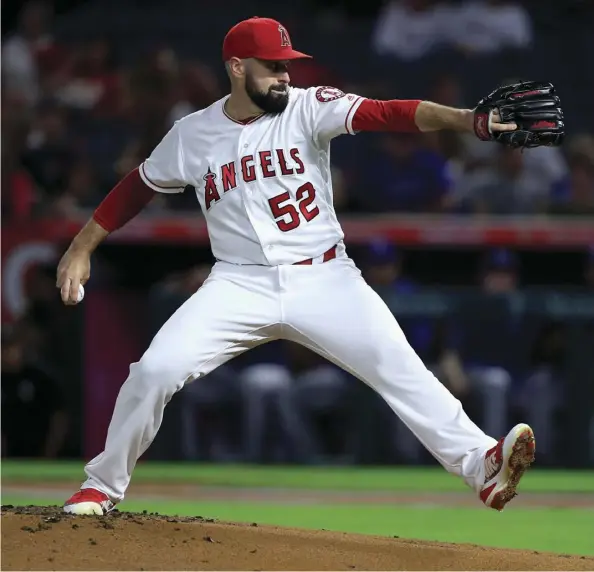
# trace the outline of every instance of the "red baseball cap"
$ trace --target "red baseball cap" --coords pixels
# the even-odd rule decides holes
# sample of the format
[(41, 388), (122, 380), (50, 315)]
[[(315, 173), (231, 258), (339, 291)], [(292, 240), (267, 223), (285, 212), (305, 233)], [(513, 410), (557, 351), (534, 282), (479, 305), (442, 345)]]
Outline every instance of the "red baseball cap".
[(288, 60), (312, 57), (293, 49), (289, 35), (285, 27), (275, 20), (267, 18), (253, 17), (238, 23), (232, 27), (224, 38), (223, 47), (223, 60), (227, 61), (234, 56), (241, 59), (254, 58), (265, 60)]

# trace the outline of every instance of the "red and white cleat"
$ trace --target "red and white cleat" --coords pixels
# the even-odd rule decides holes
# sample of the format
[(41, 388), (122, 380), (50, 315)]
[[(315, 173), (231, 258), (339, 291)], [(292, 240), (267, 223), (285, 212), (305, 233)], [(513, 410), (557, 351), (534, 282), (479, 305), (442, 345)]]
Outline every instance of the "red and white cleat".
[(84, 488), (76, 493), (64, 503), (63, 508), (64, 512), (77, 515), (104, 515), (115, 508), (115, 503), (111, 501), (107, 495), (93, 488)]
[(485, 505), (501, 512), (509, 501), (517, 495), (516, 490), (520, 480), (526, 470), (535, 459), (535, 438), (531, 427), (525, 424), (518, 424), (503, 438), (492, 449), (488, 450), (485, 456), (485, 480), (480, 493), (480, 498)]

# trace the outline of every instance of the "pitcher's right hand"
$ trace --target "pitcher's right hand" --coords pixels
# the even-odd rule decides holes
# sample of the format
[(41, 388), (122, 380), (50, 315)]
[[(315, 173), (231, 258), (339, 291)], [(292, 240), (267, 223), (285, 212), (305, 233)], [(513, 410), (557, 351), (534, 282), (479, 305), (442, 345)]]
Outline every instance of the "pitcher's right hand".
[(65, 305), (74, 305), (77, 303), (79, 288), (80, 284), (84, 285), (88, 280), (90, 276), (90, 254), (86, 251), (74, 249), (70, 247), (60, 260), (57, 270), (57, 278), (56, 285), (60, 290), (62, 300)]

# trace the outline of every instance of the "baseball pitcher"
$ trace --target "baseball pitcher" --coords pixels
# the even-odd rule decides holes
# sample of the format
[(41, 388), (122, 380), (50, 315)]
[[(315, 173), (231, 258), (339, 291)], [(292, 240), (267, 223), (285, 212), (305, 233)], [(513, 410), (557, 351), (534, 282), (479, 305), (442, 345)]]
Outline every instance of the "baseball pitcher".
[(131, 220), (158, 193), (180, 193), (192, 185), (206, 220), (215, 263), (207, 280), (165, 323), (139, 361), (132, 364), (117, 399), (103, 452), (86, 464), (87, 481), (63, 506), (68, 514), (105, 514), (124, 498), (137, 460), (153, 441), (161, 423), (166, 404), (186, 383), (195, 382), (240, 353), (272, 340), (286, 339), (306, 346), (373, 387), (446, 470), (462, 478), (486, 506), (500, 510), (515, 496), (519, 480), (534, 458), (535, 440), (530, 426), (520, 423), (498, 442), (478, 428), (463, 411), (460, 403), (427, 369), (408, 343), (392, 312), (364, 280), (345, 249), (344, 237), (334, 209), (330, 165), (330, 144), (335, 137), (367, 131), (423, 132), (448, 129), (475, 133), (481, 139), (515, 147), (561, 144), (564, 135), (563, 114), (552, 84), (530, 82), (501, 87), (480, 101), (474, 110), (455, 109), (420, 100), (374, 100), (326, 86), (298, 89), (290, 86), (290, 61), (309, 56), (293, 49), (287, 29), (272, 19), (254, 17), (234, 25), (224, 39), (222, 55), (231, 86), (230, 94), (209, 106), (177, 121), (144, 162), (116, 185), (68, 248), (57, 268), (57, 284), (64, 304), (77, 304), (80, 288), (90, 277), (90, 255), (107, 236)]

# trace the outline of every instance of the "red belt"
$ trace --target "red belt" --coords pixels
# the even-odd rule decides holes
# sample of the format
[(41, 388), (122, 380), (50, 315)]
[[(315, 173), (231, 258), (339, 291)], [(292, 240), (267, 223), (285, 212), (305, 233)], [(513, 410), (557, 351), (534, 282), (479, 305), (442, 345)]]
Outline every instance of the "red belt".
[[(327, 250), (323, 255), (323, 259), (322, 262), (324, 263), (336, 258), (337, 254), (337, 249), (336, 245)], [(314, 259), (310, 258), (305, 260), (294, 263), (294, 265), (312, 265)]]

